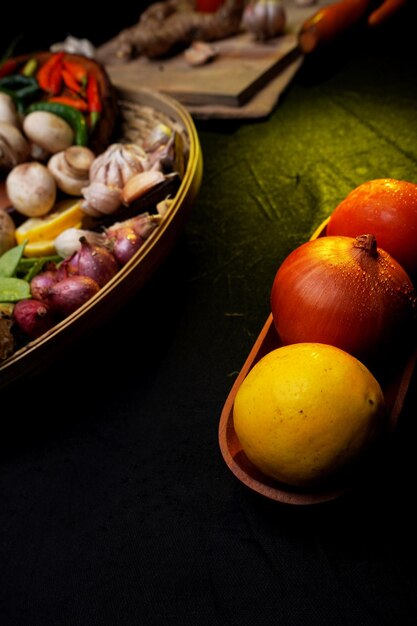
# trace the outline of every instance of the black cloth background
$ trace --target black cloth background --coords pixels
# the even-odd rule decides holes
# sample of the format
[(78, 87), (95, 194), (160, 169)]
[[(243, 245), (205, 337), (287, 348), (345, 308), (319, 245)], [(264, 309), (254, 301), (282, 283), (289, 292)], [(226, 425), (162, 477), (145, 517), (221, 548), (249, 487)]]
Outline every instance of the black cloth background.
[(110, 321), (61, 354), (53, 366), (1, 393), (0, 480), (0, 623), (5, 626), (257, 625), (408, 626), (417, 623), (416, 512), (414, 501), (416, 474), (415, 380), (384, 465), (348, 497), (312, 508), (280, 506), (254, 495), (235, 479), (222, 460), (217, 441), (218, 420), (228, 392), (268, 314), (270, 289), (277, 267), (289, 251), (302, 242), (352, 188), (368, 179), (390, 176), (417, 182), (417, 94), (414, 37), (415, 10), (412, 6), (402, 20), (396, 20), (376, 34), (360, 32), (326, 54), (308, 60), (269, 119), (258, 122), (197, 124), (204, 157), (204, 180), (190, 220), (174, 252), (150, 283)]

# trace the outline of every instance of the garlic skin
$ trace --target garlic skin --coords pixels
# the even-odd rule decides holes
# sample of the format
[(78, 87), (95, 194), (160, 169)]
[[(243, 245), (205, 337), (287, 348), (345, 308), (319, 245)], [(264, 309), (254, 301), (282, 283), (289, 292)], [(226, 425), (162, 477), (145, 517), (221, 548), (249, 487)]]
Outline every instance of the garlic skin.
[(286, 14), (280, 0), (252, 0), (245, 8), (243, 13), (241, 25), (243, 29), (253, 34), (257, 40), (262, 41), (284, 33), (286, 24)]
[(88, 148), (76, 146), (72, 146), (65, 150), (57, 153), (50, 158), (47, 167), (54, 177), (58, 188), (62, 191), (70, 195), (77, 196), (81, 196), (81, 190), (88, 184), (90, 167), (95, 159), (94, 153)]
[(0, 122), (0, 169), (10, 170), (17, 165), (26, 161), (29, 155), (29, 145), (22, 133), (15, 126), (8, 122)]

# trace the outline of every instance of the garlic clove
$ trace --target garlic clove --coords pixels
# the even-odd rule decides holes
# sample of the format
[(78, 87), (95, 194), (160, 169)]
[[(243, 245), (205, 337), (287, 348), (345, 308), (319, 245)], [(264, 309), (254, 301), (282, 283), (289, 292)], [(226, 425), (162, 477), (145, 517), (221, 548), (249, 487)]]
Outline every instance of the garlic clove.
[(108, 215), (113, 213), (121, 206), (121, 201), (120, 190), (117, 188), (111, 188), (101, 182), (95, 181), (88, 186), (83, 188), (81, 191), (85, 199), (81, 204), (81, 209), (86, 213), (94, 217), (101, 217), (103, 214)]
[(194, 41), (189, 48), (184, 51), (184, 56), (188, 64), (192, 66), (200, 66), (205, 64), (213, 60), (218, 54), (218, 52), (215, 47), (205, 42), (201, 41)]
[(158, 185), (165, 181), (165, 177), (162, 172), (155, 170), (150, 170), (139, 173), (132, 177), (123, 188), (121, 195), (122, 202), (127, 206), (151, 190)]

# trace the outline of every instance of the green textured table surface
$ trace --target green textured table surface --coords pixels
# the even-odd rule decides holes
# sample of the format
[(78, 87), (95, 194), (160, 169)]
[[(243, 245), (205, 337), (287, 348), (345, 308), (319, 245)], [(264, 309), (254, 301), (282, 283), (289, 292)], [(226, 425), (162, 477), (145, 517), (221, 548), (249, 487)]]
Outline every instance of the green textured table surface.
[(402, 21), (395, 20), (377, 35), (358, 34), (327, 53), (306, 63), (269, 119), (256, 123), (198, 124), (204, 159), (204, 181), (187, 227), (174, 253), (148, 286), (107, 325), (95, 331), (37, 379), (24, 381), (2, 394), (0, 453), (0, 520), (1, 622), (7, 626), (28, 625), (232, 625), (408, 626), (416, 623), (417, 589), (416, 514), (414, 504), (417, 477), (415, 409), (415, 381), (387, 458), (375, 483), (331, 504), (312, 508), (286, 508), (255, 496), (236, 480), (222, 460), (216, 438), (220, 413), (231, 386), (269, 312), (269, 292), (276, 269), (287, 253), (304, 240), (351, 189), (367, 179), (389, 176), (417, 182), (417, 92), (412, 7)]

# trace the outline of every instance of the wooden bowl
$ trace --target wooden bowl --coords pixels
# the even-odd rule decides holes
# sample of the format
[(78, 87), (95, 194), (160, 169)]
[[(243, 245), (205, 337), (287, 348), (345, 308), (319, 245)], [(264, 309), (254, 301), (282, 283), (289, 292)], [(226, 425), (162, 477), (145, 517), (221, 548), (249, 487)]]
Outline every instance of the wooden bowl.
[(184, 174), (177, 191), (159, 226), (145, 242), (128, 263), (92, 298), (70, 316), (56, 325), (46, 333), (17, 351), (0, 365), (0, 388), (52, 361), (65, 347), (90, 329), (107, 319), (143, 286), (170, 253), (183, 229), (199, 189), (202, 176), (202, 155), (197, 133), (192, 119), (186, 110), (177, 101), (150, 90), (144, 89), (125, 100), (123, 92), (119, 94), (120, 98), (119, 107), (126, 120), (125, 124), (132, 129), (146, 123), (146, 119), (137, 119), (143, 110), (145, 118), (150, 109), (156, 110), (163, 119), (170, 119), (177, 129), (182, 129), (184, 138), (187, 142), (187, 151)]
[[(243, 451), (235, 431), (233, 423), (233, 407), (235, 397), (244, 379), (255, 364), (270, 351), (279, 348), (282, 344), (275, 328), (271, 314), (268, 318), (249, 354), (228, 396), (222, 411), (219, 426), (219, 444), (222, 455), (230, 470), (241, 482), (252, 490), (268, 498), (285, 504), (304, 505), (318, 504), (332, 500), (342, 495), (353, 488), (356, 480), (362, 479), (360, 475), (352, 475), (350, 481), (336, 482), (330, 487), (305, 491), (282, 484), (266, 476), (252, 464)], [(381, 385), (389, 415), (389, 422), (391, 431), (396, 427), (415, 367), (417, 356), (417, 349), (412, 345), (409, 352), (392, 372), (388, 373)], [(311, 239), (325, 235), (328, 219), (313, 233)]]

